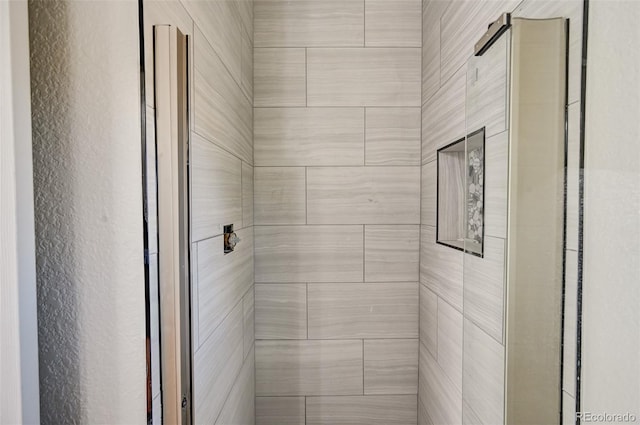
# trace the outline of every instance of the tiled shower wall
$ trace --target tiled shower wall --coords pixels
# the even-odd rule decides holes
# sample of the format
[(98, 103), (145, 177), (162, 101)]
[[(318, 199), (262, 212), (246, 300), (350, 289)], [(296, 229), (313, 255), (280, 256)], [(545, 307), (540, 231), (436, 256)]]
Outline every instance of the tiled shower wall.
[[(253, 79), (252, 73), (253, 5), (251, 0), (215, 1), (144, 1), (147, 126), (149, 177), (155, 176), (153, 72), (153, 25), (167, 24), (176, 26), (190, 38), (190, 99), (191, 237), (193, 380), (193, 405), (194, 423), (221, 424), (252, 424), (254, 420), (254, 355), (253, 302), (254, 298), (253, 231)], [(223, 254), (222, 227), (232, 223), (241, 240), (233, 254)], [(154, 423), (161, 423), (159, 365), (155, 362), (153, 369)], [(155, 236), (155, 180), (150, 178), (148, 190), (150, 202), (150, 234)], [(153, 236), (150, 241), (151, 278), (156, 280), (157, 248)], [(157, 338), (152, 338), (152, 359), (159, 359)], [(152, 334), (157, 337), (157, 322), (152, 319)], [(157, 293), (152, 292), (152, 306), (157, 304)], [(151, 289), (157, 289), (157, 283), (152, 282)], [(152, 311), (157, 320), (157, 311)]]
[[(462, 253), (435, 243), (436, 207), (436, 150), (465, 135), (466, 63), (473, 53), (473, 45), (486, 29), (487, 25), (503, 12), (512, 11), (514, 16), (533, 18), (565, 17), (570, 20), (569, 43), (567, 206), (566, 247), (566, 284), (563, 387), (564, 421), (572, 423), (575, 416), (575, 345), (576, 325), (578, 185), (580, 82), (580, 63), (582, 35), (582, 1), (499, 0), (465, 1), (424, 0), (423, 5), (422, 101), (422, 193), (420, 306), (419, 423), (491, 424), (503, 422), (504, 378), (504, 345), (501, 312), (504, 307), (503, 300), (483, 311), (476, 302), (481, 294), (504, 292), (504, 238), (487, 237), (485, 259), (465, 259)], [(482, 272), (481, 278), (471, 282), (464, 268)], [(497, 159), (488, 157), (487, 176), (489, 180), (489, 161)], [(494, 146), (498, 143), (500, 135), (495, 135)]]
[(360, 423), (365, 424), (415, 424), (417, 410), (419, 283), (420, 163), (421, 0), (255, 0), (254, 96), (255, 209), (256, 421), (260, 425)]

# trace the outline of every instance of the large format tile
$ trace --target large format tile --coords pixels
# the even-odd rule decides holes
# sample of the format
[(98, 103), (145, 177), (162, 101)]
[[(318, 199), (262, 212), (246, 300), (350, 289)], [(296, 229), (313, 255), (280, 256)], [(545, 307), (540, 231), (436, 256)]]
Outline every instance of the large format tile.
[(441, 299), (438, 299), (437, 328), (438, 329), (437, 336), (438, 340), (437, 349), (437, 357), (438, 363), (443, 371), (460, 392), (462, 392), (462, 360), (463, 338), (463, 314)]
[(421, 178), (422, 180), (421, 189), (421, 224), (423, 225), (436, 226), (437, 193), (437, 161), (432, 161), (422, 166)]
[(250, 165), (243, 162), (242, 165), (242, 217), (243, 215), (242, 226), (245, 227), (252, 226), (254, 222), (254, 168)]
[(358, 340), (336, 341), (256, 341), (256, 395), (261, 396), (322, 395), (348, 395), (363, 394), (363, 350), (362, 341)]
[(280, 224), (306, 224), (306, 170), (302, 167), (256, 167), (254, 171), (255, 179), (255, 221), (257, 225)]
[(242, 196), (241, 161), (200, 136), (193, 133), (191, 143), (191, 225), (192, 241), (197, 241), (223, 233), (223, 225), (234, 224), (238, 227), (242, 226), (243, 217), (242, 202)]
[(221, 411), (215, 423), (217, 425), (252, 425), (255, 421), (255, 368), (253, 350), (246, 359)]
[(421, 16), (422, 0), (365, 0), (365, 45), (369, 47), (421, 47), (422, 23)]
[(197, 285), (198, 301), (197, 311), (198, 315), (199, 339), (202, 343), (220, 323), (228, 313), (241, 299), (253, 283), (253, 235), (252, 228), (237, 230), (238, 235), (241, 240), (233, 253), (225, 255), (223, 236), (212, 238), (198, 243)]
[(420, 284), (420, 322), (419, 327), (420, 337), (420, 341), (435, 359), (437, 356), (437, 336), (438, 326), (437, 322), (438, 310), (438, 296), (424, 285)]
[[(234, 80), (200, 31), (196, 30), (194, 38), (194, 81), (193, 85), (194, 107), (194, 120), (193, 127), (196, 133), (209, 139), (249, 164), (253, 164), (252, 125), (253, 110), (251, 103), (235, 80)], [(217, 2), (196, 2), (192, 4), (203, 3), (219, 3)]]
[(258, 226), (254, 228), (256, 242), (255, 255), (256, 282), (361, 282), (363, 278), (363, 226)]
[(432, 424), (462, 424), (462, 394), (452, 381), (445, 374), (435, 360), (422, 345), (420, 349), (419, 372), (419, 398), (428, 418)]
[(360, 338), (418, 338), (418, 283), (340, 283), (338, 284), (308, 284), (308, 337), (315, 339)]
[(245, 357), (248, 356), (253, 346), (255, 337), (255, 298), (253, 285), (245, 294), (242, 301), (243, 307), (244, 328), (243, 347), (243, 352)]
[(421, 83), (420, 68), (420, 48), (365, 48), (342, 48), (336, 49), (326, 48), (308, 49), (307, 56), (307, 101), (309, 106), (420, 106), (420, 87)]
[(485, 237), (484, 242), (484, 258), (471, 255), (465, 256), (464, 269), (465, 280), (464, 285), (464, 309), (465, 316), (473, 321), (482, 329), (497, 341), (503, 341), (503, 319), (505, 288), (505, 241), (499, 238)]
[(467, 64), (466, 117), (467, 134), (473, 132), (485, 126), (485, 133), (487, 137), (506, 131), (508, 125), (507, 94), (507, 87), (509, 80), (510, 38), (505, 36), (499, 38), (482, 56), (470, 58)]
[(307, 339), (307, 307), (306, 303), (307, 291), (306, 284), (290, 284), (259, 284), (255, 285), (256, 299), (256, 318), (255, 333), (257, 339)]
[(420, 165), (420, 158), (421, 112), (420, 108), (366, 108), (366, 132), (365, 161), (366, 165)]
[(486, 31), (488, 25), (496, 19), (504, 12), (510, 12), (522, 0), (493, 0), (491, 1), (453, 1), (442, 16), (441, 23), (441, 73), (442, 81), (448, 80), (456, 71), (460, 69), (473, 54), (475, 44)]
[(442, 14), (443, 14), (450, 2), (445, 0), (430, 0), (425, 2), (422, 10), (423, 18), (422, 47), (422, 105), (440, 88), (440, 27)]
[(466, 135), (465, 116), (465, 100), (466, 70), (462, 69), (443, 85), (425, 104), (422, 109), (422, 159), (423, 163), (429, 162), (436, 159), (436, 150)]
[(465, 401), (483, 424), (500, 424), (504, 422), (504, 347), (466, 318), (464, 324), (464, 351), (463, 392)]
[(392, 339), (386, 340), (364, 340), (364, 394), (417, 394), (418, 384), (418, 357), (419, 343), (418, 339), (410, 339), (402, 340)]
[(436, 244), (436, 228), (429, 226), (422, 226), (421, 237), (421, 242), (420, 281), (431, 290), (444, 299), (457, 309), (462, 311), (463, 285), (463, 252), (447, 246)]
[(359, 396), (337, 397), (308, 397), (306, 401), (307, 425), (334, 425), (338, 424), (349, 425), (416, 425), (416, 416), (417, 400), (415, 396), (409, 395), (388, 395), (384, 396)]
[(508, 162), (509, 138), (509, 133), (505, 131), (492, 137), (487, 138), (485, 145), (485, 158), (484, 213), (485, 236), (492, 236), (506, 239), (507, 215)]
[(193, 410), (194, 416), (194, 423), (206, 423), (213, 424), (217, 418), (243, 364), (243, 321), (242, 306), (240, 302), (216, 330), (202, 345), (194, 354), (194, 375), (193, 390), (194, 406)]
[(418, 224), (420, 217), (420, 167), (324, 167), (322, 168), (308, 168), (307, 173), (307, 190), (308, 224)]
[(306, 50), (302, 48), (256, 48), (254, 52), (254, 67), (255, 82), (254, 107), (293, 107), (306, 105)]
[(255, 402), (256, 416), (256, 425), (305, 425), (305, 397), (257, 397)]
[(254, 76), (254, 50), (250, 36), (244, 31), (242, 33), (241, 78), (241, 88), (252, 104), (253, 104)]
[[(233, 2), (228, 0), (216, 1), (182, 0), (183, 3), (199, 29), (196, 34), (201, 33), (211, 45), (220, 59), (237, 83), (241, 84), (242, 62), (242, 26), (238, 15), (234, 9)], [(196, 42), (196, 48), (201, 39), (199, 36)]]
[(366, 225), (365, 230), (365, 282), (390, 282), (394, 281), (411, 282), (419, 280), (419, 225), (410, 225), (404, 226), (398, 225), (384, 226)]
[(254, 28), (255, 46), (260, 47), (298, 47), (331, 46), (339, 47), (350, 46), (363, 46), (364, 40), (364, 2), (359, 0), (257, 0), (254, 6)]
[(364, 110), (360, 108), (255, 108), (255, 152), (256, 166), (291, 166), (364, 165)]

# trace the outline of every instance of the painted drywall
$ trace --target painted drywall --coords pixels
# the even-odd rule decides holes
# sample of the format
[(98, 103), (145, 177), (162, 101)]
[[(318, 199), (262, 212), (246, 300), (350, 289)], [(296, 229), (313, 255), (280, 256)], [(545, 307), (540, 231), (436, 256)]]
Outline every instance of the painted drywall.
[[(640, 3), (633, 1), (611, 1), (596, 0), (590, 2), (586, 96), (584, 193), (584, 230), (582, 369), (582, 398), (581, 411), (585, 414), (634, 414), (636, 423), (640, 422), (640, 287), (640, 197), (638, 164), (640, 160), (640, 126), (638, 121), (640, 102), (637, 95), (640, 91), (640, 54), (637, 47), (640, 42)], [(611, 423), (623, 423), (623, 419), (614, 418)]]
[(32, 152), (29, 64), (28, 13), (26, 2), (0, 2), (0, 348), (0, 383), (0, 423), (15, 424), (19, 423), (34, 424), (39, 422), (39, 399), (35, 259), (35, 237), (34, 232)]
[(42, 424), (81, 423), (129, 424), (146, 422), (145, 299), (143, 266), (139, 57), (137, 1), (129, 0), (117, 2), (29, 1), (29, 26), (31, 61), (35, 211), (41, 401), (41, 420)]

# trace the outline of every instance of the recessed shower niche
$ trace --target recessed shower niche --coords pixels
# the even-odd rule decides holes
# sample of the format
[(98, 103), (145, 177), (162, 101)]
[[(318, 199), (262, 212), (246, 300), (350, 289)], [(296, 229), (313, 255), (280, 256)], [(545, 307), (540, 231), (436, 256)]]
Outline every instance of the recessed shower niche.
[(442, 148), (437, 151), (437, 243), (468, 252), (483, 257), (484, 235), (484, 169), (485, 129), (484, 127)]

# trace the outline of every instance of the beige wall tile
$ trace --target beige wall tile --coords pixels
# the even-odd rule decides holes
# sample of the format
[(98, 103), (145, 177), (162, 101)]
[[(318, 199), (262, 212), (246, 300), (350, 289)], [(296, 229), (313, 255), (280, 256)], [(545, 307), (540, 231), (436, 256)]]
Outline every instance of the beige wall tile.
[(422, 166), (422, 172), (421, 177), (422, 181), (421, 192), (421, 224), (423, 225), (436, 226), (437, 191), (437, 161), (432, 161)]
[(389, 282), (396, 281), (407, 282), (419, 280), (419, 225), (401, 226), (378, 226), (366, 225), (365, 230), (365, 282)]
[(422, 23), (421, 18), (422, 0), (365, 0), (365, 45), (373, 47), (421, 47)]
[(416, 425), (416, 397), (404, 395), (388, 395), (386, 396), (360, 396), (338, 397), (308, 397), (306, 401), (307, 419), (307, 425), (332, 425), (339, 424), (362, 425)]
[(254, 168), (250, 165), (243, 162), (242, 165), (242, 217), (243, 215), (242, 226), (245, 227), (252, 226), (254, 222)]
[(258, 108), (255, 111), (255, 150), (256, 166), (295, 166), (364, 165), (364, 110), (359, 108)]
[(259, 107), (289, 107), (306, 105), (306, 50), (302, 48), (258, 48), (254, 49), (255, 81), (254, 106)]
[(463, 314), (441, 299), (438, 299), (438, 319), (437, 324), (438, 332), (437, 357), (438, 363), (443, 371), (460, 392), (462, 392), (462, 358), (463, 336)]
[(417, 394), (418, 386), (418, 357), (419, 343), (417, 339), (409, 339), (403, 340), (392, 339), (388, 340), (364, 340), (364, 394)]
[(485, 132), (487, 137), (500, 133), (506, 130), (508, 126), (507, 96), (508, 74), (508, 64), (510, 60), (510, 43), (508, 37), (500, 37), (481, 57), (473, 57), (467, 61), (466, 116), (467, 134), (486, 126)]
[(191, 148), (191, 223), (192, 241), (197, 241), (213, 236), (222, 234), (224, 225), (233, 223), (238, 227), (242, 226), (243, 211), (242, 204), (241, 161), (198, 135), (192, 133)]
[(194, 406), (193, 413), (194, 423), (214, 423), (220, 412), (226, 399), (243, 364), (243, 321), (242, 306), (239, 302), (232, 311), (215, 331), (194, 354), (194, 370), (198, 372), (194, 374), (193, 389)]
[(307, 101), (309, 106), (420, 106), (420, 61), (420, 49), (416, 48), (395, 49), (391, 48), (343, 48), (337, 49), (327, 48), (307, 49)]
[(307, 284), (289, 284), (257, 284), (255, 289), (256, 295), (256, 329), (255, 333), (257, 339), (307, 339)]
[(504, 423), (504, 347), (469, 320), (465, 319), (464, 326), (463, 392), (465, 401), (481, 421), (485, 424)]
[(366, 165), (420, 165), (421, 108), (366, 108), (366, 132), (365, 161)]
[[(196, 133), (209, 139), (249, 164), (253, 164), (252, 123), (253, 112), (251, 103), (244, 94), (237, 81), (233, 79), (208, 42), (200, 31), (196, 29), (194, 37), (194, 78), (193, 85), (194, 107), (194, 117), (193, 128)], [(193, 4), (215, 4), (220, 2), (202, 2), (194, 1)]]
[(305, 425), (305, 397), (256, 397), (256, 425)]
[(443, 15), (441, 22), (441, 75), (442, 81), (446, 81), (458, 70), (464, 67), (466, 60), (472, 56), (475, 43), (486, 32), (487, 26), (496, 19), (501, 13), (511, 11), (521, 0), (498, 0), (494, 1), (453, 1)]
[(457, 309), (462, 309), (463, 286), (463, 253), (447, 246), (436, 244), (436, 228), (429, 226), (422, 226), (421, 237), (421, 243), (420, 282), (448, 302)]
[(301, 167), (258, 167), (254, 169), (255, 177), (255, 221), (257, 225), (276, 224), (306, 224), (306, 169)]
[(420, 341), (435, 359), (437, 356), (437, 336), (438, 326), (437, 322), (438, 312), (438, 296), (424, 285), (420, 284), (420, 323), (419, 327), (420, 337)]
[(364, 40), (364, 2), (359, 0), (257, 0), (254, 6), (255, 21), (254, 26), (255, 46), (260, 47), (301, 47), (324, 46), (363, 46)]
[(361, 282), (363, 278), (363, 226), (259, 226), (254, 228), (256, 241), (255, 254), (256, 282)]
[(436, 159), (436, 150), (466, 135), (465, 118), (465, 101), (466, 69), (462, 69), (443, 85), (427, 102), (422, 109), (422, 159), (423, 163), (429, 162)]
[(363, 350), (362, 341), (313, 341), (256, 341), (256, 395), (261, 396), (322, 395), (340, 395), (363, 394)]
[(505, 255), (505, 240), (486, 236), (484, 242), (484, 258), (470, 255), (465, 257), (464, 266), (465, 279), (464, 286), (464, 307), (465, 316), (473, 321), (482, 329), (498, 341), (503, 341), (503, 332), (506, 260)]
[(240, 371), (221, 411), (215, 423), (217, 425), (250, 425), (255, 423), (255, 368), (253, 350), (251, 350)]
[[(194, 0), (181, 0), (199, 29), (196, 34), (200, 33), (204, 35), (237, 84), (241, 83), (242, 26), (238, 15), (234, 9), (233, 1), (213, 1), (209, 2)], [(197, 48), (200, 37), (197, 37), (195, 44)]]
[(485, 148), (485, 157), (484, 214), (485, 236), (492, 236), (506, 239), (507, 209), (508, 163), (509, 138), (508, 132), (504, 132), (486, 139)]
[(244, 357), (248, 356), (253, 347), (255, 336), (255, 301), (254, 290), (253, 285), (245, 294), (242, 301), (243, 307), (243, 311), (244, 325), (243, 330), (244, 336), (243, 349)]
[(423, 8), (422, 12), (423, 16), (422, 51), (422, 104), (429, 100), (440, 87), (440, 20), (449, 3), (448, 1), (434, 0), (423, 2)]
[(197, 268), (198, 317), (199, 337), (201, 344), (218, 326), (231, 309), (239, 302), (253, 283), (253, 230), (249, 228), (236, 231), (241, 240), (233, 253), (225, 255), (224, 250), (223, 236), (208, 239), (198, 243)]
[(418, 283), (413, 283), (341, 283), (337, 284), (308, 284), (308, 337), (314, 339), (349, 338), (418, 338)]
[(432, 424), (462, 424), (462, 395), (460, 391), (446, 375), (436, 361), (422, 344), (420, 349), (419, 372), (419, 398)]
[(250, 36), (244, 31), (242, 31), (241, 79), (241, 87), (252, 104), (254, 96), (253, 92), (254, 88), (253, 86), (254, 82), (254, 50)]
[(416, 167), (324, 167), (322, 168), (308, 168), (307, 173), (307, 218), (309, 224), (418, 224), (420, 212), (420, 169)]

